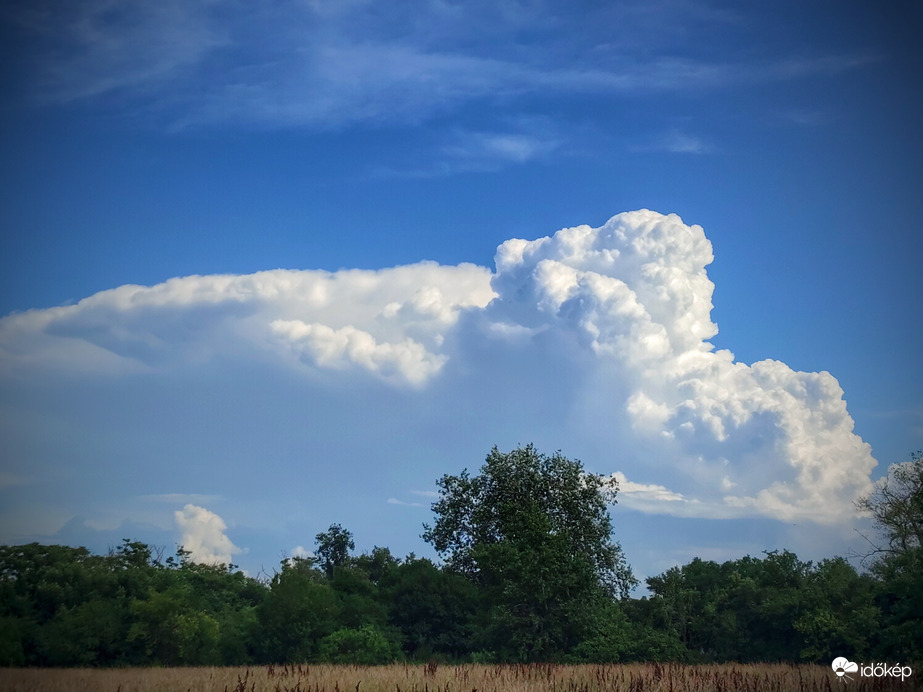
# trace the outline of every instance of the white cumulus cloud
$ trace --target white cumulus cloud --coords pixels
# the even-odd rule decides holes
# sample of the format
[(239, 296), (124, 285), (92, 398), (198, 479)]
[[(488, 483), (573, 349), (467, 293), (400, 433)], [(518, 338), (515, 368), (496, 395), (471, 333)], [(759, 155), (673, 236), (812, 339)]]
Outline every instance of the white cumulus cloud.
[(225, 533), (227, 526), (220, 516), (202, 507), (187, 503), (183, 509), (175, 512), (175, 520), (181, 531), (180, 545), (186, 550), (190, 551), (190, 558), (196, 562), (215, 565), (231, 563), (232, 556), (243, 552), (240, 548), (233, 544)]

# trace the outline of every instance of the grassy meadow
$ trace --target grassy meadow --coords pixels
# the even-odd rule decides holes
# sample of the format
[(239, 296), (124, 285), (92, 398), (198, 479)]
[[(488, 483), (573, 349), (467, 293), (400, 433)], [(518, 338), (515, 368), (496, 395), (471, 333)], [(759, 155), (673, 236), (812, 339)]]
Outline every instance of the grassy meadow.
[[(6, 692), (263, 692), (484, 692), (817, 692), (839, 689), (842, 683), (827, 666), (771, 664), (686, 665), (672, 664), (584, 665), (405, 665), (383, 666), (301, 665), (257, 667), (216, 667), (95, 669), (0, 669), (0, 688)], [(916, 689), (915, 681), (856, 677), (841, 688), (850, 692)]]

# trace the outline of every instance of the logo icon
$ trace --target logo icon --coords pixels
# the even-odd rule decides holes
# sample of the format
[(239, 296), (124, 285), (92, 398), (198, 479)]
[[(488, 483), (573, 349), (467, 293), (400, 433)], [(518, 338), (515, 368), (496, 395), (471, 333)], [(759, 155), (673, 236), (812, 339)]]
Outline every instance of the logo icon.
[(848, 674), (858, 672), (859, 668), (858, 664), (850, 661), (844, 657), (838, 657), (832, 661), (832, 668), (837, 676), (839, 681), (845, 682), (854, 679)]

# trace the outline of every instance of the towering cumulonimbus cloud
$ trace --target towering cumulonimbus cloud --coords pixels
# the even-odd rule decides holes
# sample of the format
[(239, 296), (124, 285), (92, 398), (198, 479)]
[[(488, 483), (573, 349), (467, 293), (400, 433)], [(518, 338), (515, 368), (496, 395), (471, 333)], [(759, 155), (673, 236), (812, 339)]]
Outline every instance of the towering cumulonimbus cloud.
[[(713, 285), (705, 270), (714, 255), (702, 227), (684, 224), (679, 217), (643, 210), (616, 215), (598, 229), (579, 225), (536, 240), (510, 239), (497, 248), (495, 271), (469, 264), (445, 266), (427, 262), (378, 270), (304, 271), (276, 270), (247, 275), (192, 276), (172, 279), (154, 287), (124, 286), (93, 295), (73, 305), (11, 315), (0, 320), (0, 377), (23, 379), (63, 371), (79, 376), (120, 376), (133, 371), (167, 371), (213, 360), (246, 362), (253, 359), (303, 375), (304, 387), (326, 387), (342, 378), (392, 387), (401, 396), (423, 401), (452, 399), (455, 410), (479, 409), (478, 387), (463, 386), (467, 378), (488, 383), (502, 376), (503, 358), (484, 358), (485, 349), (534, 364), (530, 377), (549, 376), (567, 363), (579, 363), (585, 383), (542, 393), (542, 381), (529, 383), (539, 396), (574, 398), (563, 406), (592, 408), (600, 427), (580, 434), (598, 436), (602, 446), (615, 429), (630, 465), (610, 468), (623, 487), (619, 502), (641, 511), (703, 517), (763, 516), (834, 523), (854, 515), (852, 500), (870, 489), (871, 449), (855, 433), (839, 383), (828, 373), (799, 373), (772, 359), (747, 365), (708, 342), (718, 331), (711, 319)], [(576, 433), (568, 420), (536, 421), (555, 435), (563, 449)], [(514, 392), (491, 391), (500, 411), (515, 406)], [(331, 421), (348, 429), (355, 420)], [(560, 348), (545, 348), (557, 338)]]
[(756, 513), (783, 519), (806, 518), (830, 524), (853, 515), (852, 500), (869, 489), (869, 475), (875, 463), (868, 446), (855, 433), (839, 383), (828, 373), (795, 372), (782, 362), (767, 360), (748, 365), (736, 362), (729, 350), (716, 351), (707, 340), (718, 332), (711, 318), (713, 286), (704, 268), (713, 260), (712, 248), (701, 227), (684, 225), (678, 217), (644, 210), (615, 216), (599, 229), (580, 225), (534, 241), (510, 240), (499, 247), (496, 260), (497, 272), (491, 284), (499, 295), (494, 309), (535, 327), (572, 330), (616, 372), (631, 393), (625, 401), (613, 401), (612, 418), (625, 416), (636, 435), (660, 442), (662, 452), (673, 456), (679, 474), (695, 478), (696, 497), (691, 500), (672, 492), (644, 493), (638, 483), (625, 495), (641, 509), (704, 516), (727, 516)]
[(234, 555), (243, 552), (226, 536), (227, 525), (221, 517), (203, 507), (187, 503), (182, 511), (178, 510), (174, 513), (176, 523), (181, 531), (180, 546), (189, 553), (192, 560), (196, 562), (215, 565), (220, 564), (230, 564)]

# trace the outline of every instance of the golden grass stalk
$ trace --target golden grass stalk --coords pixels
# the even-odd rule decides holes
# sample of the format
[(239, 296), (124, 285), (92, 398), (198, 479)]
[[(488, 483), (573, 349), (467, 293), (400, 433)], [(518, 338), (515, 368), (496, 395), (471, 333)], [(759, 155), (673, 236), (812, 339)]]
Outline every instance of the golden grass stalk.
[(281, 665), (262, 667), (82, 669), (0, 669), (0, 690), (7, 692), (253, 692), (829, 692), (840, 689), (844, 692), (883, 692), (914, 689), (914, 680), (856, 678), (844, 685), (827, 666), (768, 664), (685, 665), (673, 664), (583, 665), (568, 666), (549, 664), (513, 665), (429, 665), (396, 664), (387, 666)]

